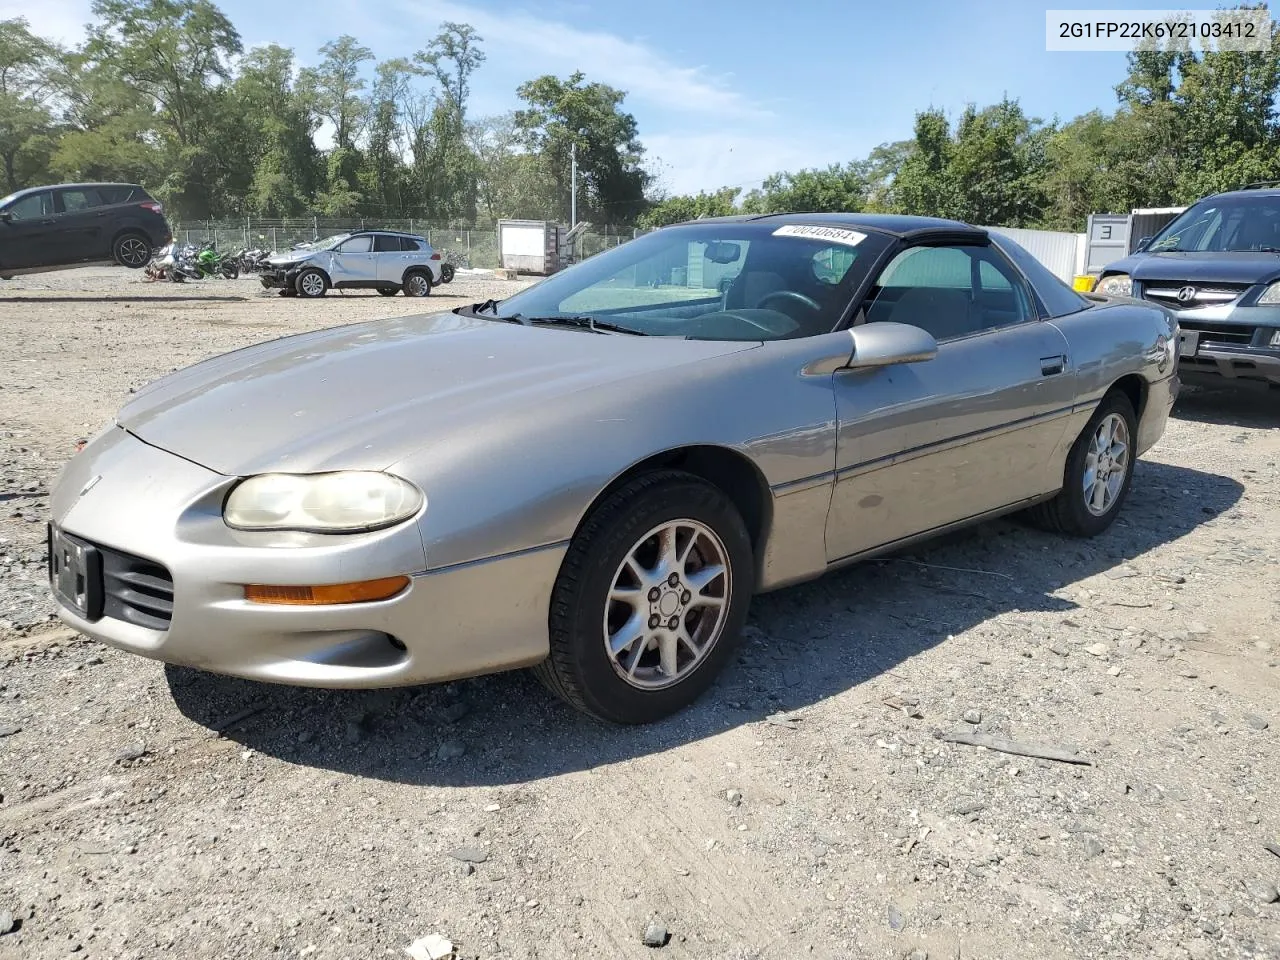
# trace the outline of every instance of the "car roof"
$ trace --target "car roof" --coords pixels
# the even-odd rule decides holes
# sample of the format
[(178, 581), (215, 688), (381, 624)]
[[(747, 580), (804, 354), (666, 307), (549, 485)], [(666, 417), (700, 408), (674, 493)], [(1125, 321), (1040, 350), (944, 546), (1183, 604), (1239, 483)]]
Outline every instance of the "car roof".
[(25, 188), (15, 191), (15, 196), (44, 190), (112, 186), (136, 188), (146, 190), (140, 184), (123, 182), (107, 181), (96, 181), (92, 182), (81, 182), (40, 185)]
[(426, 238), (422, 235), (414, 234), (402, 231), (388, 229), (374, 228), (364, 228), (366, 229), (354, 230), (349, 232), (351, 236), (356, 236), (370, 234), (390, 235), (404, 237), (427, 242)]
[(986, 230), (959, 221), (933, 217), (866, 213), (777, 213), (760, 215), (741, 215), (685, 221), (689, 224), (702, 224), (718, 222), (770, 222), (782, 225), (805, 225), (843, 227), (870, 230), (899, 238), (948, 237), (986, 243), (989, 238)]

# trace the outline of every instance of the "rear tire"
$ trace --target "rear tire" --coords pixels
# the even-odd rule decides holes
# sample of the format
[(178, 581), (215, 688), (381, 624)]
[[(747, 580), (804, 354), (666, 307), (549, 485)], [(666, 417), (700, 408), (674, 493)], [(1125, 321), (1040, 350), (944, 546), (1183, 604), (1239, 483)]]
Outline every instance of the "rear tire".
[(421, 271), (415, 271), (405, 275), (403, 286), (405, 296), (412, 297), (426, 297), (431, 293), (432, 282), (429, 274)]
[(570, 544), (552, 593), (549, 620), (550, 656), (533, 671), (554, 694), (579, 710), (611, 723), (633, 724), (655, 722), (687, 706), (703, 694), (733, 655), (754, 589), (754, 567), (750, 537), (741, 516), (723, 492), (699, 478), (674, 470), (643, 475), (621, 487), (590, 513)]
[(308, 268), (300, 272), (295, 279), (294, 288), (298, 295), (305, 298), (316, 298), (323, 297), (327, 291), (329, 285), (327, 279), (321, 271), (313, 268)]
[(152, 250), (149, 240), (139, 232), (127, 232), (116, 238), (112, 246), (112, 257), (118, 264), (130, 269), (138, 269), (146, 266), (152, 257)]
[(1028, 511), (1027, 518), (1037, 526), (1050, 531), (1077, 537), (1093, 537), (1105, 531), (1115, 520), (1130, 488), (1135, 462), (1136, 415), (1127, 396), (1117, 390), (1106, 395), (1074, 443), (1067, 458), (1062, 489), (1055, 498)]
[(451, 283), (455, 276), (455, 269), (453, 265), (449, 263), (444, 263), (441, 267), (441, 283), (446, 284)]

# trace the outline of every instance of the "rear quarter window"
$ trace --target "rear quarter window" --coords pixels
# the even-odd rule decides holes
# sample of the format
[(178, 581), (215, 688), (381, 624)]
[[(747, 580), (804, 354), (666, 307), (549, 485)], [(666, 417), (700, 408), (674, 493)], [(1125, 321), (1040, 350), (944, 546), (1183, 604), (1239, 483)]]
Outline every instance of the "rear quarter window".
[(1047, 310), (1050, 317), (1059, 317), (1078, 312), (1092, 306), (1091, 302), (1075, 291), (1018, 244), (993, 232), (991, 236), (993, 243), (1012, 261), (1028, 280), (1034, 291)]
[(142, 188), (128, 185), (108, 184), (97, 187), (104, 204), (121, 204), (131, 202), (139, 202), (151, 199), (149, 195)]

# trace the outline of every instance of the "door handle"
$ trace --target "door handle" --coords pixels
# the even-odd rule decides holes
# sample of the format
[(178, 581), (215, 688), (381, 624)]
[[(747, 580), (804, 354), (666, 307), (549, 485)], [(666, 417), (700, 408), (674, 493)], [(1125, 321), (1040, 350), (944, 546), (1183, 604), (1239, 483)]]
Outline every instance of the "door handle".
[(1067, 357), (1064, 355), (1057, 355), (1055, 356), (1041, 358), (1041, 365), (1042, 375), (1047, 376), (1062, 374), (1066, 367)]

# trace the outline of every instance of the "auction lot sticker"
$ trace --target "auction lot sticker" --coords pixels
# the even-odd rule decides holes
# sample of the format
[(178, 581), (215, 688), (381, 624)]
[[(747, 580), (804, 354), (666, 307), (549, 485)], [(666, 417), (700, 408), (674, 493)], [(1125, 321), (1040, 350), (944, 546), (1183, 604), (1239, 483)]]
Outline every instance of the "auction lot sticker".
[(855, 247), (866, 238), (866, 234), (854, 230), (832, 227), (809, 225), (787, 225), (779, 228), (773, 232), (773, 236), (787, 236), (828, 241)]

